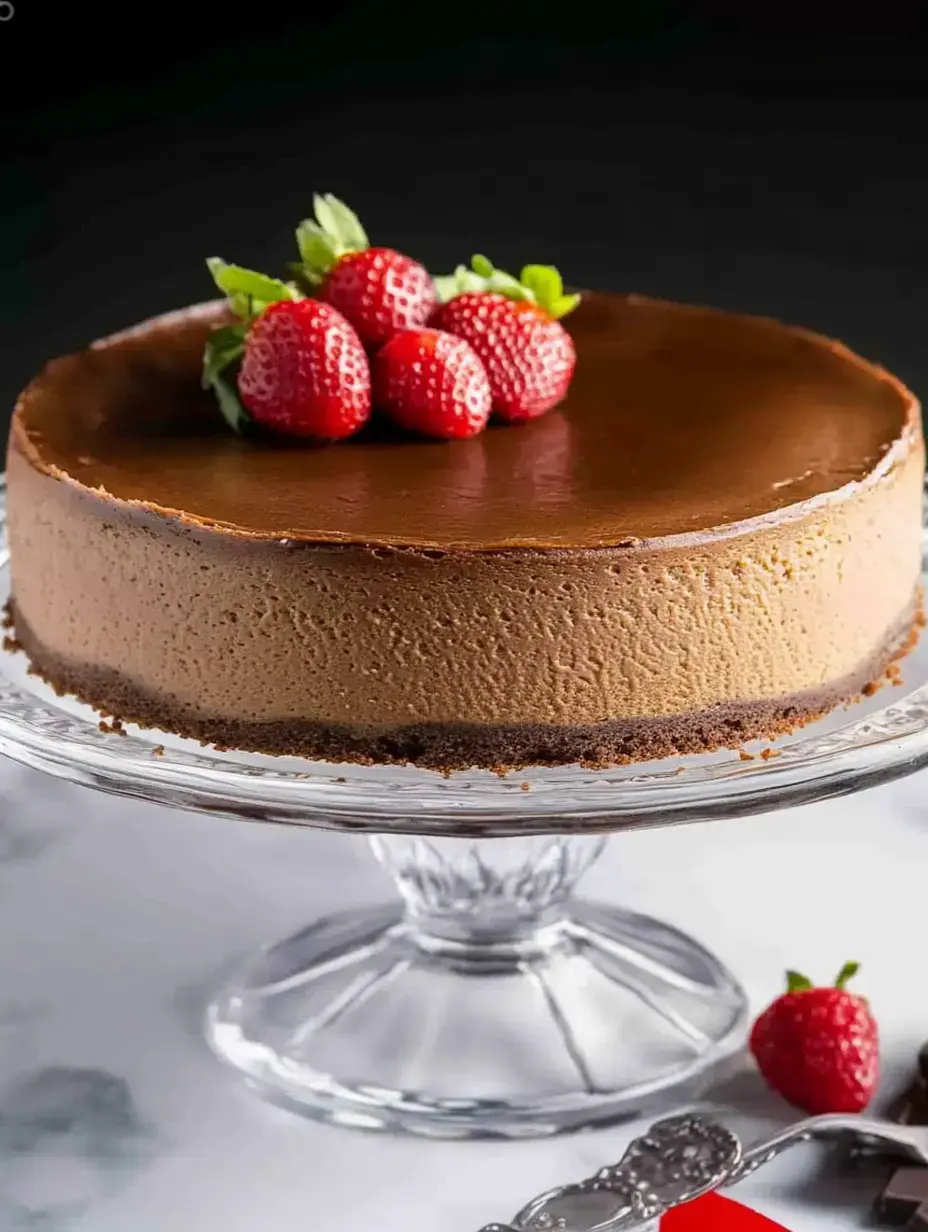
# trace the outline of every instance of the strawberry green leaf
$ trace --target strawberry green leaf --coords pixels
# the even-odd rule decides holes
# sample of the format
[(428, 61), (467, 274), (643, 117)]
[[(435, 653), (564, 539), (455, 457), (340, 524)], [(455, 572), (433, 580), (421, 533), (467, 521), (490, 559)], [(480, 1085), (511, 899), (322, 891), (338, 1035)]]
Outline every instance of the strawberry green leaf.
[(558, 270), (554, 267), (534, 264), (523, 267), (520, 278), (521, 283), (531, 291), (536, 301), (541, 304), (545, 304), (561, 297), (563, 293), (563, 283)]
[(488, 289), (486, 279), (472, 270), (463, 265), (459, 265), (451, 275), (440, 275), (433, 278), (439, 302), (444, 303), (468, 291), (484, 291)]
[(564, 295), (561, 274), (553, 267), (534, 265), (524, 266), (520, 278), (495, 268), (485, 256), (477, 254), (472, 257), (470, 270), (461, 264), (451, 275), (443, 275), (433, 279), (440, 303), (444, 303), (466, 292), (496, 292), (513, 299), (535, 303), (555, 319), (559, 319), (574, 309), (580, 301), (580, 295)]
[(813, 988), (813, 984), (809, 978), (803, 975), (793, 971), (787, 971), (787, 993), (799, 991), (809, 990)]
[(446, 302), (466, 292), (495, 292), (507, 295), (510, 298), (528, 300), (532, 299), (531, 291), (510, 274), (495, 268), (486, 257), (478, 254), (473, 257), (470, 268), (460, 264), (451, 275), (439, 276), (433, 279), (440, 302)]
[(560, 319), (575, 308), (580, 301), (579, 294), (564, 295), (562, 278), (558, 270), (552, 266), (528, 265), (523, 268), (520, 280), (522, 284), (530, 289), (536, 303), (556, 319)]
[(217, 257), (207, 259), (207, 266), (217, 286), (225, 295), (232, 312), (239, 320), (233, 324), (217, 329), (210, 334), (204, 348), (202, 375), (203, 388), (214, 390), (221, 411), (229, 426), (237, 433), (241, 433), (251, 421), (238, 396), (233, 370), (242, 358), (246, 336), (253, 320), (273, 303), (303, 299), (302, 293), (297, 286), (227, 262)]
[(330, 237), (326, 235), (315, 220), (307, 219), (300, 223), (296, 231), (296, 238), (301, 261), (301, 269), (305, 277), (313, 284), (318, 284), (335, 264), (339, 255)]
[(365, 250), (369, 247), (368, 237), (356, 215), (342, 202), (330, 194), (317, 195), (313, 199), (315, 217), (301, 221), (296, 231), (297, 246), (300, 254), (302, 277), (312, 285), (318, 285), (343, 255)]
[(220, 409), (227, 423), (238, 434), (242, 434), (247, 427), (251, 423), (251, 419), (241, 403), (236, 389), (231, 380), (225, 375), (217, 375), (212, 383)]
[(314, 195), (314, 211), (316, 219), (324, 231), (336, 240), (342, 252), (366, 250), (369, 246), (369, 240), (356, 214), (346, 205), (331, 194)]
[(495, 268), (485, 256), (475, 255), (472, 259), (472, 269), (474, 274), (485, 280), (487, 290), (503, 294), (511, 298), (519, 300), (533, 300), (533, 295), (531, 289), (509, 273)]
[(252, 319), (272, 303), (301, 298), (301, 292), (293, 285), (236, 265), (229, 264), (217, 257), (207, 259), (207, 266), (217, 286), (227, 296), (234, 314), (246, 320)]
[(205, 389), (212, 388), (216, 395), (221, 412), (231, 428), (239, 434), (251, 420), (241, 403), (230, 371), (242, 357), (248, 326), (244, 322), (218, 329), (209, 336), (205, 346), (203, 360), (202, 383)]
[(220, 328), (211, 333), (205, 346), (202, 382), (205, 389), (212, 383), (213, 377), (240, 359), (243, 353), (245, 336), (247, 332), (247, 327), (244, 322)]
[(856, 962), (847, 962), (842, 968), (835, 982), (834, 987), (842, 991), (848, 982), (857, 974), (860, 968), (860, 964)]
[(494, 275), (495, 271), (491, 262), (483, 255), (477, 254), (472, 257), (472, 271), (479, 277), (489, 279)]

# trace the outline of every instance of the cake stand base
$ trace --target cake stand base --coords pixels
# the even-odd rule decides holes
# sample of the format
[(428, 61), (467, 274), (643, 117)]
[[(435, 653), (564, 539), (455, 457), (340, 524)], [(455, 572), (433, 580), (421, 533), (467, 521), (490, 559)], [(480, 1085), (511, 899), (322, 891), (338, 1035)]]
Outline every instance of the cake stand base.
[(655, 920), (619, 908), (569, 900), (574, 884), (599, 853), (605, 840), (594, 836), (487, 840), (375, 838), (371, 845), (398, 882), (406, 906), (382, 906), (328, 918), (264, 952), (246, 966), (208, 1009), (207, 1032), (212, 1049), (269, 1099), (311, 1116), (354, 1128), (384, 1129), (437, 1137), (536, 1137), (634, 1116), (698, 1094), (743, 1041), (748, 1003), (735, 978), (697, 942)]

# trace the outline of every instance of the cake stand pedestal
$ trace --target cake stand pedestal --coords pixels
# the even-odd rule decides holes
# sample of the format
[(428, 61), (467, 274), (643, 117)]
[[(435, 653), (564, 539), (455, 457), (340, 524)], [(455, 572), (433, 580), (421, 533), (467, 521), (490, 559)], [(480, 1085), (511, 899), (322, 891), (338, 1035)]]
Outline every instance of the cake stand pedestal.
[(402, 902), (325, 919), (257, 956), (209, 1008), (208, 1037), (214, 1050), (271, 1098), (356, 1128), (393, 1128), (441, 1136), (542, 1135), (638, 1113), (662, 1096), (710, 1077), (716, 1064), (741, 1044), (748, 1007), (736, 980), (699, 943), (650, 917), (573, 898), (575, 884), (604, 848), (604, 838), (547, 836), (476, 840), (383, 835), (370, 840), (375, 854), (396, 880)]
[[(0, 753), (74, 783), (203, 813), (364, 834), (400, 889), (397, 902), (317, 921), (249, 962), (208, 1008), (206, 1035), (215, 1052), (273, 1101), (339, 1124), (448, 1137), (526, 1137), (555, 1133), (650, 1111), (698, 1094), (743, 1042), (749, 1008), (737, 980), (695, 940), (652, 918), (572, 896), (611, 832), (765, 812), (873, 786), (928, 765), (928, 637), (903, 664), (905, 683), (764, 747), (602, 771), (542, 768), (502, 777), (481, 770), (443, 776), (407, 766), (343, 766), (215, 751), (160, 733), (101, 731), (98, 715), (73, 700), (59, 698), (31, 675), (21, 654), (0, 654)], [(9, 594), (8, 556), (0, 549), (0, 604)]]

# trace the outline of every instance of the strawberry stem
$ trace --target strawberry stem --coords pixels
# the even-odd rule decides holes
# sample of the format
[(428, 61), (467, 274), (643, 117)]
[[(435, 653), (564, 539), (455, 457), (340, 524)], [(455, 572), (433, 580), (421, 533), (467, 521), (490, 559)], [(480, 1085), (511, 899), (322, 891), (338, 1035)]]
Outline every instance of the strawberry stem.
[(576, 308), (581, 298), (579, 294), (564, 294), (562, 277), (554, 266), (526, 265), (522, 270), (519, 278), (496, 268), (485, 256), (478, 254), (472, 257), (470, 268), (460, 264), (452, 274), (434, 278), (439, 301), (443, 303), (467, 292), (495, 292), (516, 300), (528, 301), (538, 306), (555, 319), (560, 319)]
[(860, 964), (856, 962), (846, 962), (842, 968), (835, 982), (834, 987), (838, 989), (843, 990), (848, 982), (857, 974), (860, 968)]
[(315, 218), (303, 220), (296, 229), (296, 239), (301, 261), (296, 268), (299, 276), (311, 286), (319, 285), (341, 257), (351, 252), (365, 251), (370, 245), (367, 235), (356, 214), (346, 205), (331, 194), (315, 194), (313, 200)]
[[(803, 974), (792, 971), (787, 971), (787, 992), (792, 992), (808, 990), (815, 987), (810, 979)], [(846, 962), (842, 968), (834, 984), (835, 989), (844, 990), (848, 982), (857, 974), (860, 968), (860, 964), (856, 962)]]

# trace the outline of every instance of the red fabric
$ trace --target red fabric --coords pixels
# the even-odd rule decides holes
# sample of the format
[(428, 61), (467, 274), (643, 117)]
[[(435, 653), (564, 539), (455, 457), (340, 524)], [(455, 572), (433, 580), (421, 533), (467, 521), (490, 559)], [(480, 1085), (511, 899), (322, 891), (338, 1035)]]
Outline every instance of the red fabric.
[(660, 1223), (660, 1232), (789, 1232), (784, 1226), (769, 1219), (732, 1200), (712, 1194), (677, 1208), (663, 1217)]

